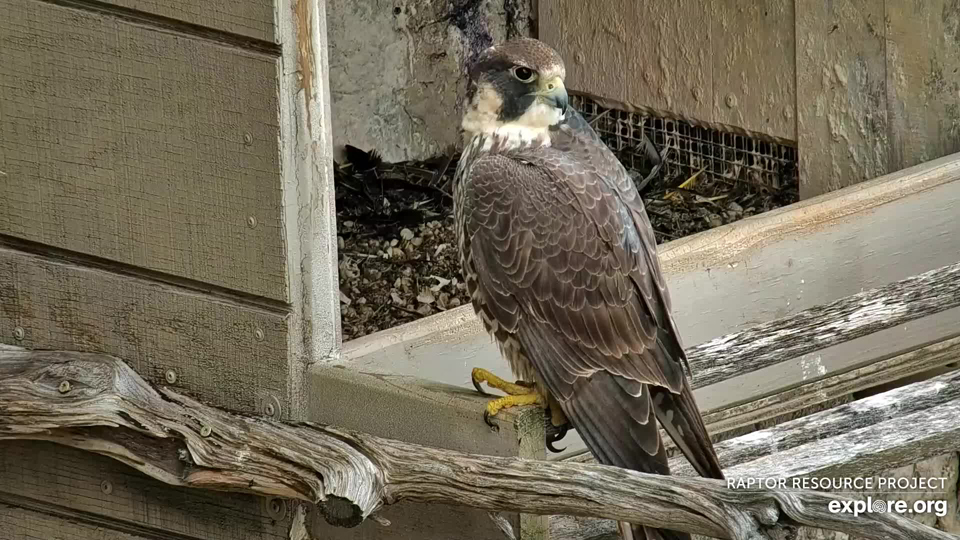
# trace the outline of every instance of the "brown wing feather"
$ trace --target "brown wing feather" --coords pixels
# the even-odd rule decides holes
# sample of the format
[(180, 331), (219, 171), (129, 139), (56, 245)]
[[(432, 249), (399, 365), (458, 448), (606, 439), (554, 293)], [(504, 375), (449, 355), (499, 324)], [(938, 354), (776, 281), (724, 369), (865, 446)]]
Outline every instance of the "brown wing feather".
[[(626, 171), (577, 114), (554, 138), (552, 147), (503, 154), (487, 153), (465, 157), (456, 195), (458, 230), (468, 289), (478, 310), (495, 322), (499, 340), (507, 336), (518, 341), (539, 382), (552, 394), (599, 462), (641, 471), (670, 474), (654, 414), (702, 476), (724, 478), (684, 373), (686, 359), (670, 310), (670, 301), (658, 260), (652, 230), (637, 191)], [(633, 527), (634, 538), (688, 538), (677, 533)]]

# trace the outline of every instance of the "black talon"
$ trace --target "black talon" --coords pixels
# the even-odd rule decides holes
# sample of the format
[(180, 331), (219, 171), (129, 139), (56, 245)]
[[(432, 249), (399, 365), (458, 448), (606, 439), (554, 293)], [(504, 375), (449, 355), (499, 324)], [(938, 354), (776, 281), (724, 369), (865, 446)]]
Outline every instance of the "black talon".
[(553, 445), (554, 441), (555, 442), (560, 439), (550, 440), (552, 439), (547, 439), (546, 446), (547, 449), (553, 453), (561, 453), (566, 450), (566, 446), (559, 449), (555, 448)]
[(491, 421), (490, 418), (489, 411), (485, 410), (484, 409), (483, 418), (485, 423), (495, 431), (499, 431), (499, 426)]
[(472, 378), (471, 379), (472, 383), (476, 390), (482, 395), (486, 396), (491, 395), (483, 390), (481, 387), (480, 383), (476, 380)]
[(552, 445), (555, 443), (563, 439), (569, 430), (569, 424), (565, 424), (559, 427), (553, 426), (560, 431), (554, 434), (548, 433), (546, 439), (546, 448), (554, 453), (562, 453), (567, 448), (565, 447), (558, 449)]
[(549, 408), (545, 409), (545, 416), (546, 448), (554, 453), (560, 453), (565, 451), (566, 447), (558, 449), (554, 446), (554, 443), (558, 442), (564, 438), (572, 425), (568, 422), (567, 422), (559, 426), (553, 425)]

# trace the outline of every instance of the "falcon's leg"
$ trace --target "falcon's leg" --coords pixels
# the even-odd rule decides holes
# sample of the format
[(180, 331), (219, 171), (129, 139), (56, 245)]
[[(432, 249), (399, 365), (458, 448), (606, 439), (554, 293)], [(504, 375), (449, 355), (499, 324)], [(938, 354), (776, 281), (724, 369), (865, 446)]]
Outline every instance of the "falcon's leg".
[(554, 453), (560, 453), (564, 451), (566, 447), (558, 449), (553, 445), (564, 438), (568, 431), (572, 426), (562, 413), (558, 415), (553, 413), (554, 409), (548, 407), (545, 419), (546, 448)]

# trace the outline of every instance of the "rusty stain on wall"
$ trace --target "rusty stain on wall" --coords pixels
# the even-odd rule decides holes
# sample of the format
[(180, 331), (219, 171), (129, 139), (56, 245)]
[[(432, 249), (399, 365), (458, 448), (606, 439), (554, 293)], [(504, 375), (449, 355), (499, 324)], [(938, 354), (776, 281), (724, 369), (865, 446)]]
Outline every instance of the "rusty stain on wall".
[(301, 88), (304, 93), (307, 116), (307, 125), (311, 125), (310, 120), (311, 103), (313, 99), (314, 69), (314, 52), (311, 38), (312, 34), (312, 23), (310, 9), (310, 2), (306, 0), (299, 0), (294, 2), (293, 7), (297, 30), (298, 69)]

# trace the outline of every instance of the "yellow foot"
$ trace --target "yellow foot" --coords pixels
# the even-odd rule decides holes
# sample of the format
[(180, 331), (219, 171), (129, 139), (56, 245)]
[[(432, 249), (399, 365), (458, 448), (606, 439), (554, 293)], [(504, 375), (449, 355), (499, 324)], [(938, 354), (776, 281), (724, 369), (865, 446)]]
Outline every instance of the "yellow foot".
[(491, 427), (497, 428), (490, 418), (498, 414), (502, 409), (513, 407), (531, 405), (542, 405), (542, 399), (539, 393), (532, 389), (526, 389), (529, 393), (517, 395), (511, 395), (492, 400), (487, 403), (483, 416), (486, 423)]
[(485, 382), (490, 386), (501, 390), (509, 395), (523, 395), (533, 393), (533, 384), (520, 381), (513, 383), (508, 382), (498, 377), (492, 373), (482, 368), (474, 368), (472, 371), (472, 382), (479, 393), (487, 395), (482, 389), (480, 384)]
[(532, 383), (520, 381), (513, 383), (508, 382), (482, 368), (473, 368), (471, 376), (473, 384), (480, 394), (488, 395), (481, 387), (481, 383), (486, 382), (490, 387), (499, 389), (509, 395), (489, 401), (484, 412), (484, 420), (490, 427), (497, 428), (490, 418), (505, 408), (529, 405), (543, 405), (542, 398)]

